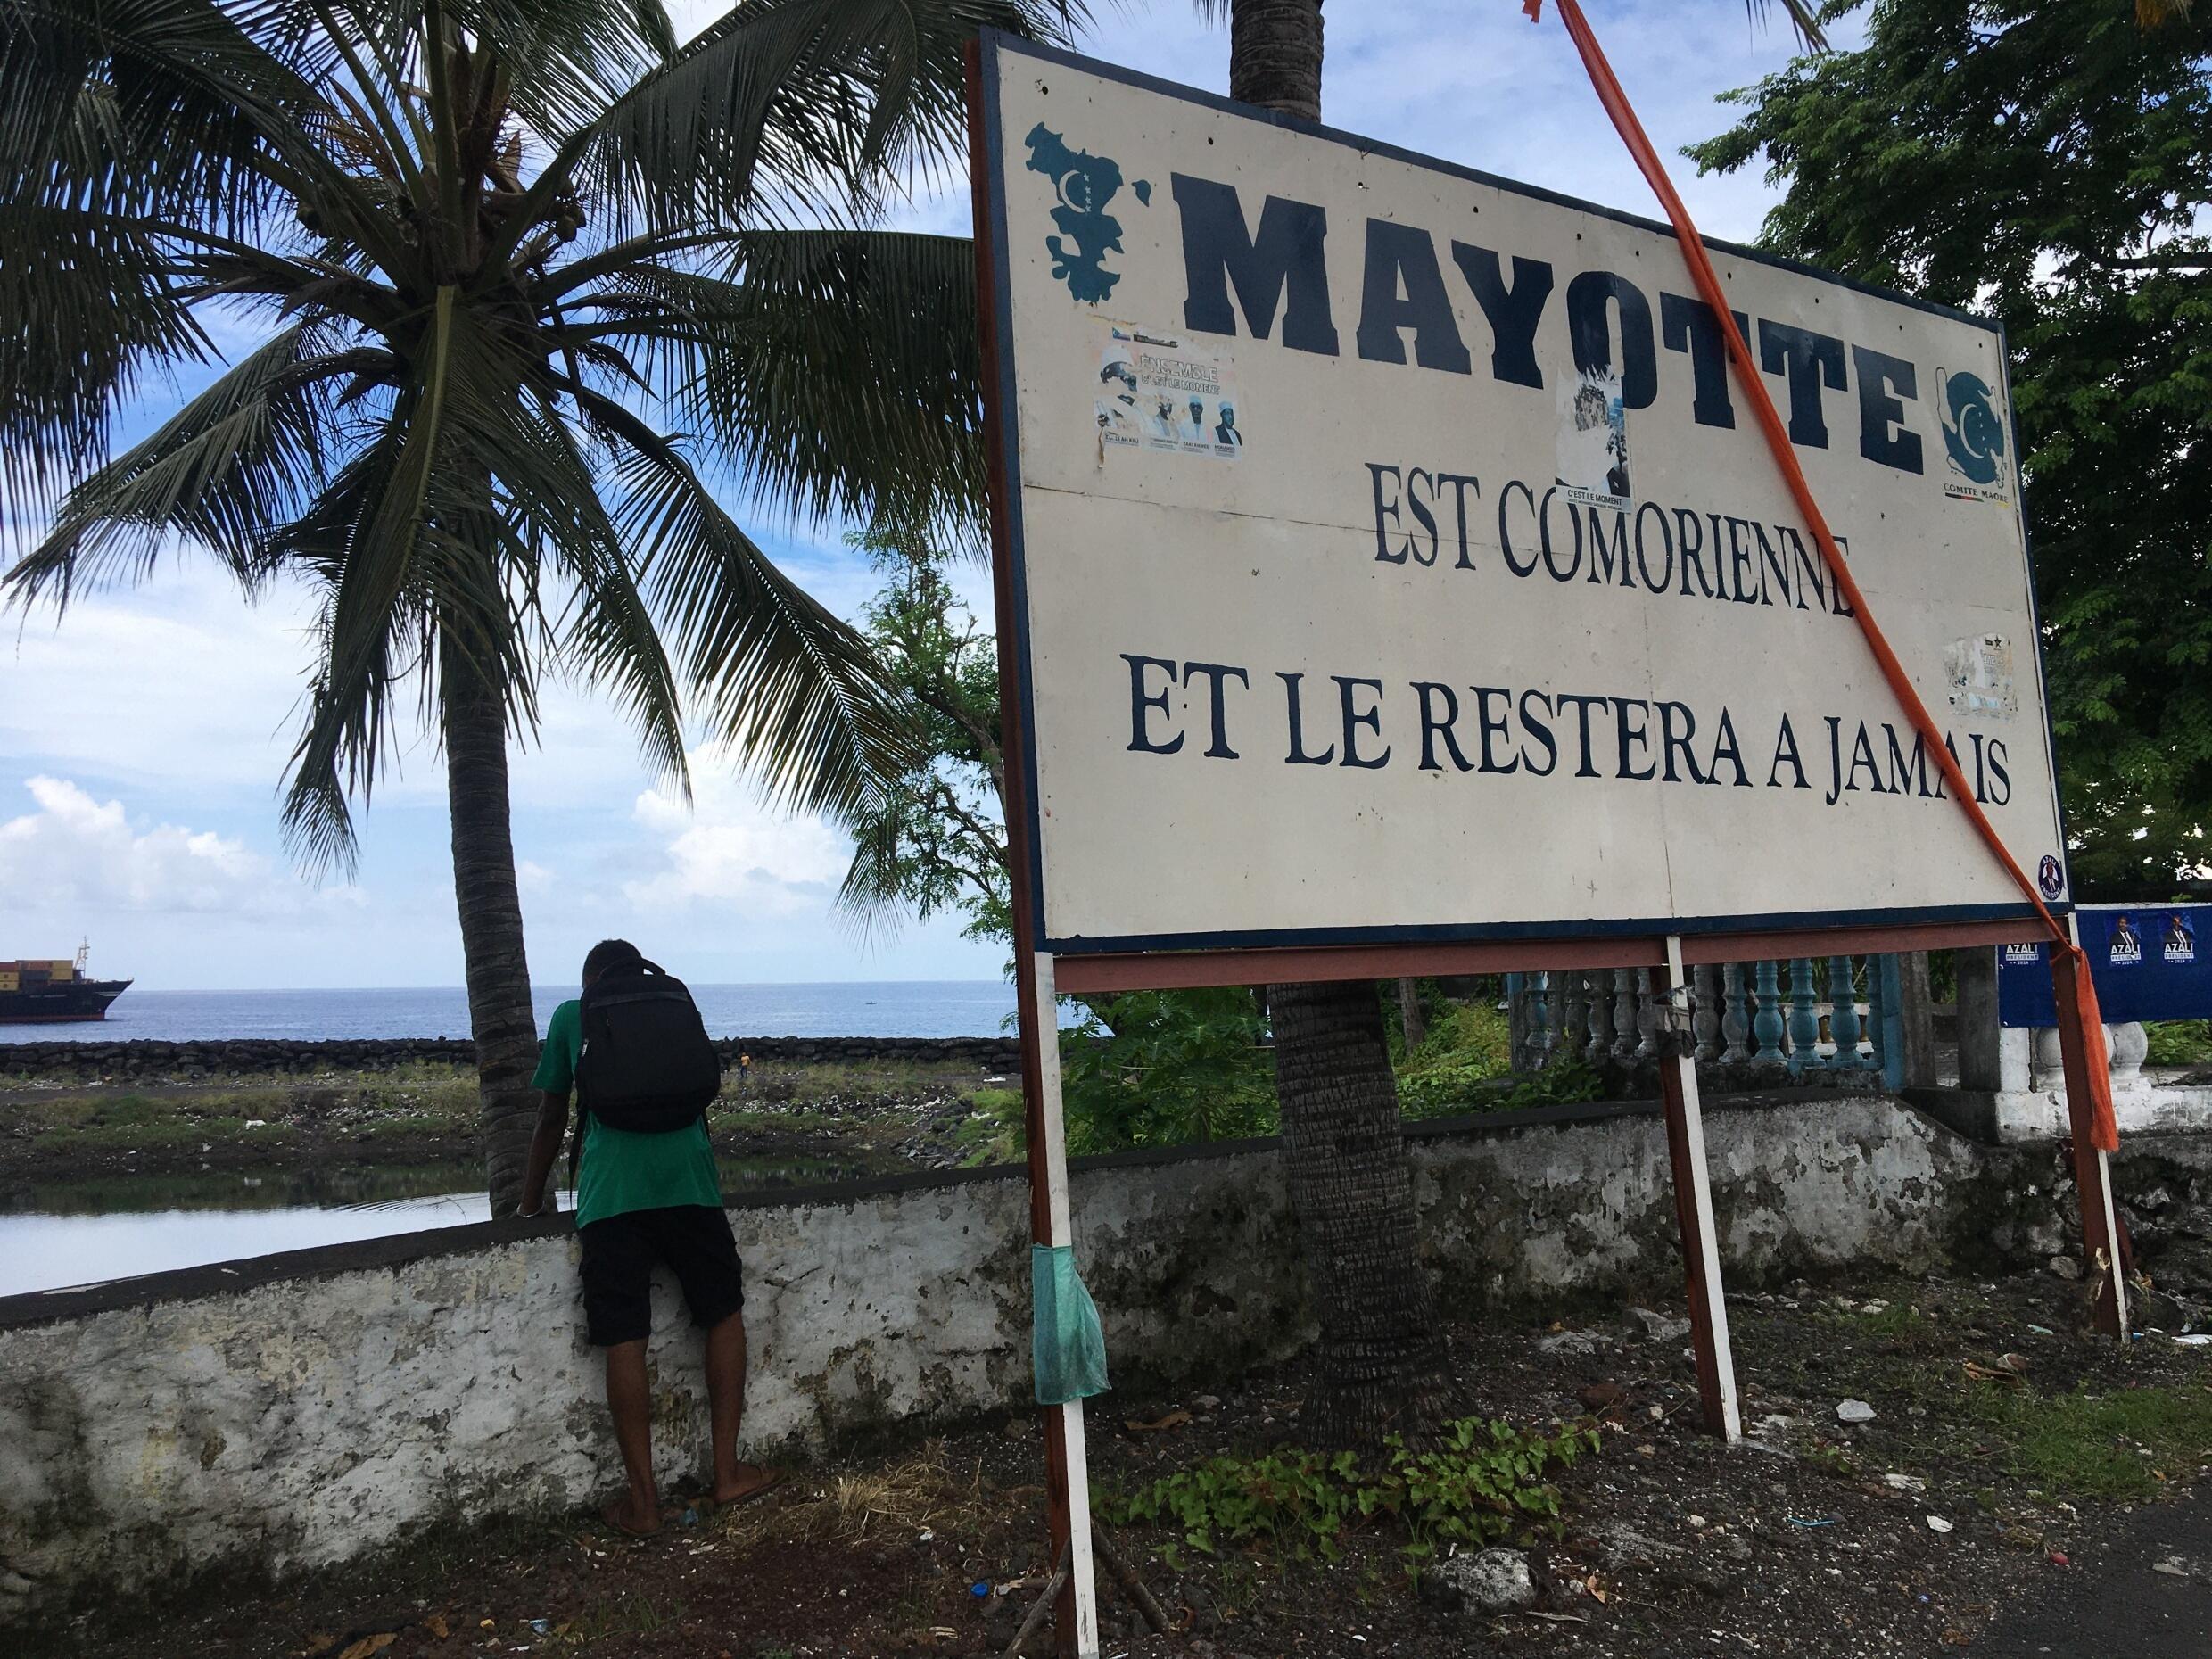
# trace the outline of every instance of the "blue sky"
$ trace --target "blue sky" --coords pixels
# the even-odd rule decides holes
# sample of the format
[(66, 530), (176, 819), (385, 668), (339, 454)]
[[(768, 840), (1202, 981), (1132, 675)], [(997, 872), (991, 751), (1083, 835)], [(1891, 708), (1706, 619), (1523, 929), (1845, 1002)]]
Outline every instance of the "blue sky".
[[(450, 985), (461, 978), (440, 766), (418, 740), (361, 818), (361, 862), (351, 880), (310, 880), (289, 862), (277, 837), (276, 798), (310, 654), (300, 596), (280, 592), (249, 609), (210, 564), (185, 555), (165, 562), (148, 584), (81, 597), (58, 628), (49, 612), (10, 619), (0, 673), (0, 956), (64, 954), (89, 937), (96, 969), (163, 988)], [(699, 756), (690, 805), (655, 788), (620, 721), (585, 689), (549, 687), (540, 740), (514, 762), (516, 837), (533, 975), (565, 980), (591, 939), (619, 930), (698, 982), (995, 978), (1003, 954), (937, 923), (863, 942), (833, 912), (846, 848), (824, 824), (769, 813), (729, 766)], [(1532, 28), (1515, 0), (1342, 0), (1328, 9), (1324, 107), (1330, 124), (1611, 205), (1650, 213), (1649, 194), (1599, 111), (1556, 17)], [(1714, 95), (1780, 65), (1794, 47), (1779, 16), (1756, 30), (1735, 0), (1591, 0), (1587, 10), (1663, 153), (1725, 126)], [(1094, 56), (1217, 91), (1226, 90), (1227, 35), (1167, 1), (1110, 12), (1085, 43)], [(795, 536), (771, 516), (746, 516), (765, 547), (835, 610), (854, 615), (873, 589), (872, 574), (832, 531)], [(1770, 194), (1756, 174), (1700, 181), (1681, 163), (1676, 178), (1707, 235), (1754, 236)], [(965, 182), (914, 202), (903, 219), (914, 228), (967, 233)], [(679, 6), (692, 29), (718, 8)]]

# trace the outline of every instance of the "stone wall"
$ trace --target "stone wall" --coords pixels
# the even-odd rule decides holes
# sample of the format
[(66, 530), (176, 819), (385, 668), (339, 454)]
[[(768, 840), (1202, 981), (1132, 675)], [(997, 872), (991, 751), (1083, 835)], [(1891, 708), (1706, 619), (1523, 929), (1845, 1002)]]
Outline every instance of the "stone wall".
[[(577, 1305), (574, 1239), (564, 1219), (459, 1227), (0, 1302), (0, 1583), (34, 1582), (29, 1594), (0, 1597), (0, 1614), (220, 1568), (252, 1572), (332, 1561), (397, 1542), (431, 1522), (505, 1511), (561, 1514), (609, 1489), (619, 1471)], [(780, 1455), (1023, 1407), (1029, 1384), (1026, 1183), (1018, 1169), (892, 1179), (733, 1201), (747, 1273), (755, 1371), (743, 1439), (752, 1455)], [(2028, 1196), (2051, 1155), (1974, 1145), (1889, 1098), (1826, 1095), (1716, 1102), (1707, 1112), (1710, 1152), (1724, 1256), (1737, 1283), (1870, 1263), (1915, 1270), (2031, 1251), (2053, 1227), (2049, 1194)], [(1663, 1126), (1651, 1106), (1553, 1107), (1409, 1130), (1424, 1250), (1447, 1306), (1457, 1312), (1576, 1292), (1666, 1295), (1679, 1275)], [(1300, 1349), (1312, 1333), (1276, 1148), (1251, 1143), (1081, 1163), (1071, 1184), (1080, 1258), (1105, 1319), (1119, 1382), (1219, 1379)], [(664, 1284), (656, 1299), (656, 1423), (664, 1474), (688, 1471), (705, 1429), (697, 1344)]]
[[(405, 1039), (239, 1040), (0, 1043), (0, 1077), (56, 1077), (75, 1081), (163, 1081), (257, 1075), (313, 1076), (339, 1072), (388, 1070), (419, 1065), (473, 1068), (475, 1045), (468, 1039), (411, 1038)], [(800, 1037), (718, 1038), (726, 1069), (734, 1069), (741, 1053), (762, 1064), (948, 1064), (1000, 1072), (1019, 1072), (1020, 1045), (1012, 1038)]]

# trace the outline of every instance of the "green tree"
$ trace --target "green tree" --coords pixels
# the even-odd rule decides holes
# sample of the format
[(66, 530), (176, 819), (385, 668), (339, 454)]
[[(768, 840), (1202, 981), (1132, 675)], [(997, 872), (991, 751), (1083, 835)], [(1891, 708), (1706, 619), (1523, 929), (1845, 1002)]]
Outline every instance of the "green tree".
[(886, 582), (867, 610), (863, 631), (889, 686), (907, 744), (908, 761), (845, 820), (855, 845), (838, 902), (864, 929), (884, 926), (910, 907), (924, 922), (944, 912), (966, 916), (966, 937), (1011, 941), (1011, 921), (995, 642), (956, 593), (951, 574), (962, 558), (961, 527), (917, 524), (910, 517), (879, 522), (847, 543), (869, 554)]
[(2006, 327), (2053, 719), (2078, 897), (2149, 897), (2206, 863), (2212, 808), (2212, 477), (2198, 451), (2212, 422), (2212, 243), (2202, 231), (2212, 197), (2212, 28), (2171, 0), (2129, 10), (2114, 0), (1877, 0), (1863, 50), (1803, 61), (1730, 98), (1749, 109), (1734, 129), (1688, 152), (1704, 170), (1731, 171), (1761, 157), (1787, 194), (1767, 219), (1762, 240), (1779, 252), (1991, 317)]
[[(960, 131), (965, 42), (981, 23), (1044, 34), (1065, 13), (1037, 0), (751, 0), (682, 47), (656, 0), (4, 0), (0, 30), (0, 506), (12, 524), (49, 526), (6, 577), (11, 600), (65, 602), (81, 583), (148, 576), (177, 544), (211, 550), (249, 594), (293, 580), (320, 598), (318, 653), (283, 806), (287, 834), (310, 865), (351, 858), (351, 799), (367, 800), (403, 722), (417, 711), (446, 757), (455, 876), (495, 1215), (513, 1207), (534, 1111), (526, 1086), (536, 1049), (509, 828), (507, 745), (531, 731), (544, 674), (580, 676), (612, 697), (664, 776), (684, 780), (688, 727), (736, 751), (784, 804), (850, 812), (899, 759), (882, 689), (861, 641), (776, 569), (714, 495), (710, 476), (800, 514), (961, 511), (980, 496), (971, 262), (966, 242), (872, 230), (887, 186)], [(209, 311), (267, 337), (137, 444), (112, 454), (118, 417), (213, 358)]]

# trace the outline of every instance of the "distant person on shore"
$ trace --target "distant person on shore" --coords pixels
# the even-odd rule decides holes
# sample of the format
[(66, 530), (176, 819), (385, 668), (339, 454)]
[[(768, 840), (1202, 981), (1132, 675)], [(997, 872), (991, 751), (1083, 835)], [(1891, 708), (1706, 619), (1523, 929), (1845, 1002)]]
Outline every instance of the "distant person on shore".
[(565, 1002), (554, 1011), (532, 1085), (544, 1094), (523, 1185), (522, 1216), (542, 1214), (547, 1183), (567, 1128), (572, 1087), (580, 1100), (575, 1176), (583, 1300), (589, 1341), (605, 1349), (606, 1391), (628, 1481), (626, 1493), (602, 1511), (609, 1523), (636, 1536), (657, 1531), (662, 1521), (651, 1448), (651, 1396), (647, 1361), (652, 1270), (656, 1261), (669, 1267), (705, 1339), (715, 1503), (740, 1503), (777, 1485), (781, 1473), (736, 1458), (747, 1366), (741, 1267), (722, 1198), (705, 1113), (719, 1089), (719, 1061), (686, 988), (625, 941), (610, 939), (593, 945), (583, 962), (582, 998)]

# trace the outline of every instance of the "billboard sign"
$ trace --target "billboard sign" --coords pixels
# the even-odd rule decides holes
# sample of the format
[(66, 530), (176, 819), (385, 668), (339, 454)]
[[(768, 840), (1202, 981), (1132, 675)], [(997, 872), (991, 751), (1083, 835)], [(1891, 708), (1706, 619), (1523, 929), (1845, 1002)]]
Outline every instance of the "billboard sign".
[[(1886, 685), (1729, 377), (1721, 334), (1663, 227), (998, 37), (983, 49), (984, 196), (996, 354), (1036, 947), (1058, 953), (1764, 929), (1850, 923), (1987, 920), (2030, 912), (1957, 806)], [(1853, 572), (2010, 849), (2062, 906), (2066, 883), (2001, 336), (1979, 321), (1716, 243), (1714, 259)]]
[[(2089, 962), (2102, 1019), (2111, 1025), (2134, 1021), (2212, 1019), (2212, 905), (2200, 904), (2085, 905), (2076, 911), (2080, 941)], [(2049, 960), (2048, 939), (1998, 946), (2000, 1025), (2015, 1028), (2051, 1028), (2058, 1024)]]

